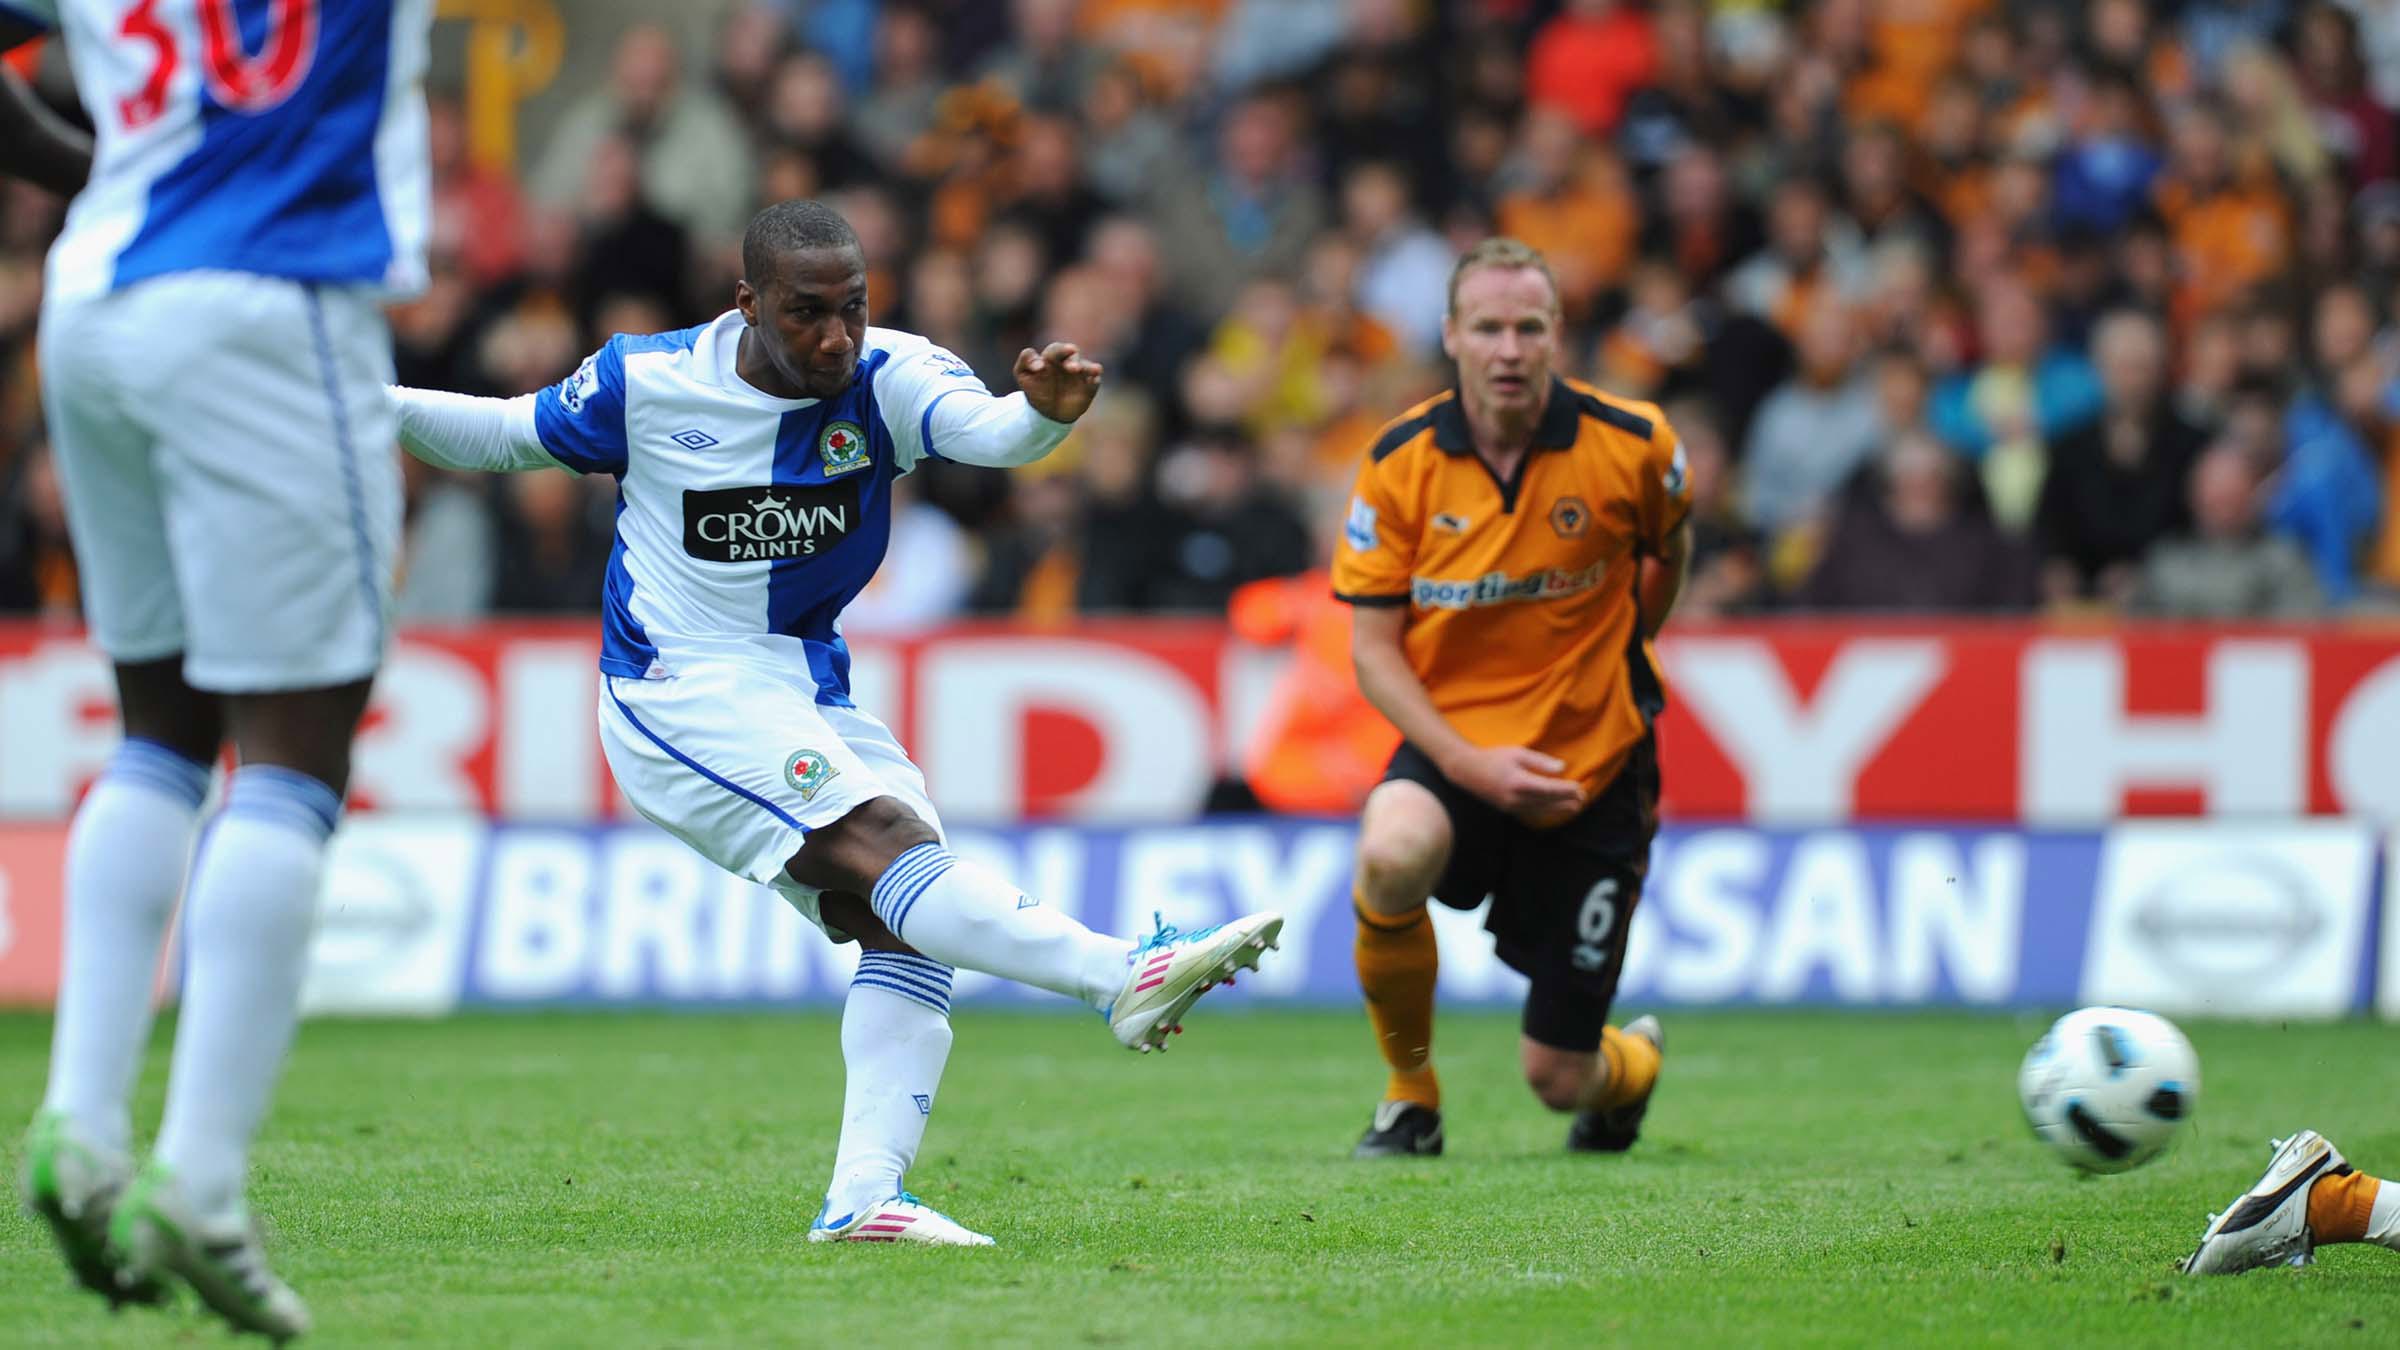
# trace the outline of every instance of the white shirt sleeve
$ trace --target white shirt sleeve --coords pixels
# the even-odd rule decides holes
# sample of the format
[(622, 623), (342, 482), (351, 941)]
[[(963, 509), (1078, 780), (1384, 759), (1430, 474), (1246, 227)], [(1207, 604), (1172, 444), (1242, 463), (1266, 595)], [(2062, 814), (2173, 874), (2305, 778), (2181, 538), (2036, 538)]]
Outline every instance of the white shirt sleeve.
[(536, 394), (503, 400), (394, 386), (390, 389), (398, 414), (399, 435), (403, 448), (414, 457), (444, 469), (505, 472), (567, 467), (545, 450), (536, 423)]
[(1073, 424), (1051, 420), (1033, 409), (1020, 391), (996, 399), (970, 367), (949, 351), (909, 335), (882, 333), (895, 343), (891, 356), (875, 381), (876, 404), (896, 449), (898, 470), (906, 473), (927, 457), (987, 467), (1015, 467), (1041, 460), (1065, 438)]

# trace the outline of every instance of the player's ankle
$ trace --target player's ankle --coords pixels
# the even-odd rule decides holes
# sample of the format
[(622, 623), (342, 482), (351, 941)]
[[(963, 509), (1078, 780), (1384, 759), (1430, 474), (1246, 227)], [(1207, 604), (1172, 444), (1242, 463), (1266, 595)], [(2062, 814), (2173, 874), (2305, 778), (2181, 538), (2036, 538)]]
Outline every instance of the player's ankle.
[(1438, 1078), (1431, 1066), (1409, 1070), (1394, 1069), (1390, 1074), (1384, 1099), (1394, 1101), (1406, 1101), (1437, 1110), (1441, 1107), (1441, 1093)]
[(1596, 1054), (1596, 1072), (1582, 1104), (1584, 1109), (1611, 1110), (1627, 1106), (1647, 1096), (1656, 1083), (1662, 1058), (1656, 1046), (1642, 1036), (1628, 1035), (1613, 1025), (1603, 1028), (1602, 1044)]
[(2344, 1167), (2340, 1172), (2321, 1177), (2311, 1188), (2307, 1204), (2307, 1223), (2312, 1241), (2317, 1245), (2361, 1242), (2367, 1238), (2380, 1188), (2378, 1180)]

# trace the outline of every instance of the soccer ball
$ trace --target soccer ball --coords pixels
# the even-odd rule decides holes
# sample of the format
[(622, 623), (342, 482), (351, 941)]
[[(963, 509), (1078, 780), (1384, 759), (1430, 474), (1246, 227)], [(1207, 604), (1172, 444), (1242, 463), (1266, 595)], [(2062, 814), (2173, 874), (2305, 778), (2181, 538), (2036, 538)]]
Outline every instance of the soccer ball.
[(2153, 1013), (2117, 1007), (2089, 1007), (2061, 1017), (2029, 1050), (2019, 1073), (2020, 1101), (2032, 1130), (2072, 1166), (2094, 1173), (2123, 1173), (2153, 1158), (2165, 1147), (2196, 1107), (2200, 1084), (2198, 1060), (2187, 1038), (2169, 1021)]

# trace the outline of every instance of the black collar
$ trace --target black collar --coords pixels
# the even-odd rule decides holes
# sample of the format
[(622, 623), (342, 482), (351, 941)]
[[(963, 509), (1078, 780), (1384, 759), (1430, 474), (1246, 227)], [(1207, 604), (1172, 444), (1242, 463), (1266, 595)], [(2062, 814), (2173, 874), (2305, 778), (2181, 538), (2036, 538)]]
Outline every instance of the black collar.
[[(1530, 449), (1567, 449), (1574, 445), (1581, 430), (1580, 395), (1558, 377), (1552, 378), (1543, 415), (1533, 434)], [(1463, 393), (1454, 387), (1450, 398), (1435, 406), (1431, 413), (1434, 442), (1438, 449), (1456, 457), (1474, 453), (1473, 441), (1463, 411)]]

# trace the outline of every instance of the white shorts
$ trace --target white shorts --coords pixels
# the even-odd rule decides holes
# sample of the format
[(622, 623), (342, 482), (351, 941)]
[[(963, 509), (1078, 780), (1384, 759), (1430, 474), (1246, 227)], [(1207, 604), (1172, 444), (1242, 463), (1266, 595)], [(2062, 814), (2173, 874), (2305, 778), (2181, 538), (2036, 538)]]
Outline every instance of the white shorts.
[(200, 690), (235, 693), (328, 687), (370, 677), (384, 652), (402, 500), (394, 414), (385, 388), (393, 373), (389, 330), (376, 301), (363, 291), (232, 272), (190, 272), (156, 278), (112, 294), (45, 307), (38, 337), (47, 417), (93, 637), (115, 662), (136, 664), (182, 654), (186, 681)]
[(882, 721), (855, 707), (819, 706), (809, 678), (735, 660), (677, 662), (674, 674), (652, 680), (603, 676), (598, 718), (603, 748), (618, 786), (638, 812), (726, 871), (769, 886), (839, 943), (850, 936), (826, 925), (819, 911), (819, 890), (797, 883), (784, 869), (810, 833), (878, 797), (895, 797), (941, 836), (942, 828), (919, 771)]

